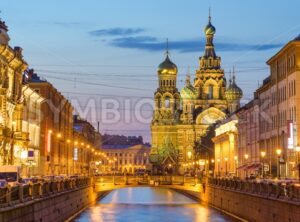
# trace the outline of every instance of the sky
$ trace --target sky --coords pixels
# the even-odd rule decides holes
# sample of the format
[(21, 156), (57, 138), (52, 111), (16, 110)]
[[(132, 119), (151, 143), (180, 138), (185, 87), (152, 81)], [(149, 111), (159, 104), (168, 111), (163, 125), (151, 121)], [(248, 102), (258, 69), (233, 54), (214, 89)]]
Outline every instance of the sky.
[(295, 0), (285, 1), (268, 1), (254, 0), (250, 1), (228, 0), (187, 0), (183, 1), (167, 0), (152, 1), (130, 0), (62, 0), (41, 1), (35, 0), (20, 1), (14, 0), (1, 0), (0, 15), (9, 28), (10, 46), (22, 46), (25, 60), (36, 73), (50, 82), (72, 102), (76, 112), (96, 126), (99, 120), (101, 133), (132, 135), (142, 135), (145, 141), (150, 141), (150, 125), (153, 95), (157, 87), (157, 66), (164, 60), (167, 37), (169, 41), (170, 58), (178, 67), (177, 85), (180, 90), (184, 85), (185, 76), (188, 71), (193, 76), (198, 66), (198, 59), (203, 53), (205, 39), (203, 28), (207, 24), (209, 7), (211, 9), (212, 23), (216, 27), (215, 44), (216, 54), (222, 58), (222, 66), (228, 79), (231, 68), (235, 67), (237, 83), (244, 91), (243, 104), (251, 100), (255, 90), (270, 73), (266, 61), (285, 44), (300, 34), (299, 12), (300, 2)]

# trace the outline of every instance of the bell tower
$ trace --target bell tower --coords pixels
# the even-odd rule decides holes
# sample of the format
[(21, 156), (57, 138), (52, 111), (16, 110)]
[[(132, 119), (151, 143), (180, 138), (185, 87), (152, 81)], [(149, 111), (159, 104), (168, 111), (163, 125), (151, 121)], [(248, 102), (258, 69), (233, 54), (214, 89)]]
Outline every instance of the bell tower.
[[(212, 25), (210, 12), (209, 11), (208, 24), (204, 27), (204, 32), (206, 39), (204, 55), (199, 58), (199, 67), (196, 72), (196, 76), (194, 86), (198, 92), (198, 99), (205, 100), (206, 107), (201, 108), (205, 108), (216, 105), (216, 108), (224, 108), (216, 104), (222, 104), (221, 100), (225, 100), (224, 95), (226, 87), (226, 80), (224, 76), (224, 71), (221, 67), (221, 57), (217, 56), (215, 50), (214, 44), (213, 42), (216, 31), (215, 27)], [(224, 107), (225, 109), (225, 102)]]
[(158, 77), (158, 87), (154, 95), (155, 104), (153, 117), (152, 124), (157, 125), (172, 125), (177, 121), (179, 116), (178, 112), (180, 108), (180, 97), (177, 87), (176, 89), (177, 71), (177, 66), (171, 61), (169, 57), (168, 42), (167, 43), (166, 55), (165, 59), (158, 67), (157, 73)]

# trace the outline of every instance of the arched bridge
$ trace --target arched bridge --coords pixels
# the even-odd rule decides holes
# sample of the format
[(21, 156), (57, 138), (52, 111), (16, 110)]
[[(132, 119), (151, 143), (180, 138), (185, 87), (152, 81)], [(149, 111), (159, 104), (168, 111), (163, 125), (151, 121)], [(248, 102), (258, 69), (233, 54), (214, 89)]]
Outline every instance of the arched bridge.
[(198, 178), (193, 177), (168, 175), (164, 176), (151, 176), (153, 175), (145, 176), (117, 176), (111, 175), (113, 176), (103, 176), (95, 177), (93, 182), (96, 191), (107, 191), (115, 189), (123, 188), (127, 187), (148, 186), (164, 187), (177, 189), (188, 190), (195, 192), (202, 192), (205, 186), (203, 184)]

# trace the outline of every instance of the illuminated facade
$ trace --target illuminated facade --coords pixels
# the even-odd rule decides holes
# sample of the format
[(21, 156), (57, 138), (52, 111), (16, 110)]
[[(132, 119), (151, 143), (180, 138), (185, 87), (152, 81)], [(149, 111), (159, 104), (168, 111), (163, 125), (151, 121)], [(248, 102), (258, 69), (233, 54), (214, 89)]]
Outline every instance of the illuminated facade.
[(106, 158), (103, 158), (100, 167), (100, 171), (104, 173), (114, 172), (123, 173), (134, 173), (138, 171), (140, 169), (146, 169), (149, 164), (149, 159), (150, 149), (148, 146), (142, 145), (132, 145), (134, 146), (120, 148), (116, 147), (103, 147), (101, 151), (106, 155)]
[(71, 174), (73, 167), (73, 145), (67, 141), (73, 137), (73, 108), (69, 101), (50, 83), (45, 80), (43, 80), (32, 70), (27, 70), (24, 76), (24, 83), (33, 89), (42, 96), (45, 100), (42, 104), (42, 118), (40, 132), (40, 144), (41, 172), (46, 175)]
[(43, 173), (41, 170), (40, 165), (42, 164), (41, 159), (41, 155), (40, 157), (41, 152), (40, 147), (41, 149), (40, 133), (41, 129), (42, 113), (41, 106), (42, 108), (42, 102), (44, 102), (44, 98), (38, 93), (27, 85), (23, 85), (22, 91), (24, 96), (24, 105), (22, 123), (22, 131), (27, 132), (29, 135), (28, 149), (23, 151), (21, 155), (21, 159), (17, 165), (22, 166), (22, 176), (27, 177), (33, 175), (42, 175)]
[(0, 19), (0, 165), (15, 165), (19, 163), (21, 158), (21, 154), (26, 150), (28, 146), (29, 136), (28, 132), (24, 132), (22, 128), (22, 116), (24, 105), (23, 106), (22, 83), (22, 73), (27, 68), (27, 64), (23, 59), (21, 47), (10, 48), (9, 43), (10, 38), (7, 33), (8, 29), (4, 22)]
[(213, 137), (215, 157), (211, 160), (214, 164), (215, 168), (214, 169), (215, 175), (222, 176), (237, 175), (238, 159), (239, 161), (238, 154), (238, 147), (237, 149), (238, 141), (238, 132), (237, 127), (238, 119), (236, 115), (233, 115), (216, 126), (215, 133), (214, 139)]
[[(298, 89), (300, 89), (300, 36), (287, 43), (287, 44), (271, 58), (267, 62), (270, 68), (270, 76), (264, 80), (264, 84), (256, 91), (257, 96), (260, 102), (260, 111), (259, 120), (260, 124), (259, 143), (259, 150), (266, 153), (264, 160), (269, 167), (266, 169), (270, 169), (265, 173), (276, 176), (280, 170), (280, 175), (284, 177), (297, 177), (298, 173), (297, 163), (298, 164), (296, 149), (300, 140), (299, 135), (300, 115), (300, 94)], [(277, 154), (277, 149), (281, 150), (281, 154)], [(280, 168), (278, 163), (278, 162), (280, 162)]]
[(73, 138), (74, 144), (72, 156), (73, 158), (73, 165), (72, 174), (88, 174), (92, 172), (92, 168), (97, 166), (91, 162), (96, 162), (99, 158), (96, 157), (96, 153), (101, 146), (101, 136), (89, 122), (85, 120), (80, 118), (78, 115), (74, 115), (73, 128)]
[(182, 172), (184, 163), (195, 161), (204, 157), (197, 156), (195, 145), (197, 142), (201, 144), (201, 138), (207, 134), (207, 127), (219, 120), (226, 118), (227, 115), (239, 108), (239, 102), (242, 96), (242, 91), (235, 84), (235, 76), (226, 89), (226, 80), (224, 75), (224, 71), (221, 67), (221, 58), (216, 55), (213, 42), (214, 35), (216, 30), (211, 22), (211, 18), (209, 15), (209, 21), (204, 30), (206, 37), (206, 42), (204, 55), (199, 58), (199, 67), (196, 72), (192, 82), (187, 74), (186, 84), (184, 88), (179, 92), (176, 86), (177, 72), (177, 66), (170, 60), (168, 50), (165, 60), (158, 66), (158, 88), (154, 95), (155, 105), (153, 117), (151, 125), (152, 145), (150, 159), (152, 164), (160, 171), (168, 170), (167, 168), (172, 165), (173, 171)]

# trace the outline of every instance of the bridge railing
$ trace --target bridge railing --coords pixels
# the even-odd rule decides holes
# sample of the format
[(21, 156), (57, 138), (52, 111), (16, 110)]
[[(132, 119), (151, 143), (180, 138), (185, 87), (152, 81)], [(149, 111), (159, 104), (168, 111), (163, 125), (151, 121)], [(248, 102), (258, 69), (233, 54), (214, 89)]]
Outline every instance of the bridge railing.
[(271, 197), (279, 199), (286, 199), (296, 201), (300, 201), (300, 185), (292, 183), (273, 182), (269, 182), (261, 181), (262, 182), (254, 181), (249, 181), (232, 179), (224, 178), (208, 178), (208, 185), (215, 187), (218, 187), (230, 190), (248, 193), (267, 197)]
[(103, 184), (124, 185), (152, 185), (156, 183), (160, 185), (195, 185), (199, 182), (197, 178), (193, 177), (184, 176), (170, 175), (153, 175), (135, 176), (129, 175), (115, 176), (111, 175), (113, 176), (99, 176), (95, 178), (95, 182), (99, 184)]
[(53, 181), (48, 181), (36, 183), (25, 184), (14, 186), (8, 186), (0, 188), (0, 208), (10, 206), (16, 204), (25, 202), (29, 200), (37, 199), (52, 195), (63, 192), (68, 191), (74, 190), (80, 188), (87, 187), (91, 185), (91, 178), (77, 178), (75, 179), (69, 179)]

